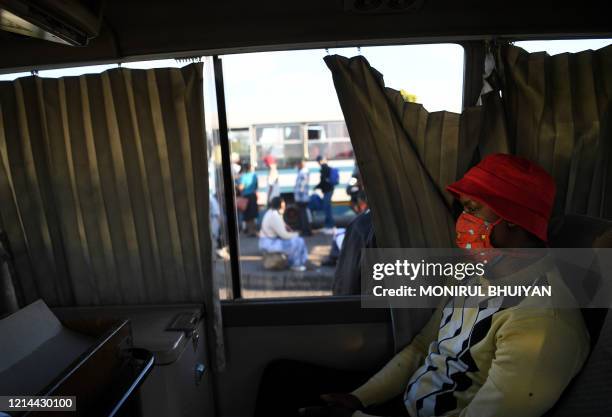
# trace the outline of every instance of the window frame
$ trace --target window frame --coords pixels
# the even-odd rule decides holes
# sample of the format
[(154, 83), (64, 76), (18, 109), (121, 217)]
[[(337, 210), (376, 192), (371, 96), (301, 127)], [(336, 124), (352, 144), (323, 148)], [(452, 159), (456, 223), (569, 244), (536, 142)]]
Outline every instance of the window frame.
[[(463, 63), (462, 109), (476, 101), (471, 99), (476, 90), (480, 93), (482, 82), (482, 70), (484, 63), (484, 41), (462, 41), (441, 40), (433, 42), (414, 42), (382, 44), (376, 46), (402, 45), (417, 45), (454, 44), (462, 47), (464, 56)], [(332, 295), (322, 296), (247, 298), (243, 298), (242, 293), (239, 252), (239, 247), (234, 250), (238, 259), (230, 259), (232, 288), (231, 298), (225, 299), (222, 303), (243, 302), (267, 302), (276, 301), (280, 302), (305, 300), (326, 299), (341, 297)], [(219, 129), (225, 128), (225, 134), (220, 131), (220, 139), (227, 142), (226, 149), (229, 149), (228, 128), (224, 92), (223, 77), (216, 74), (217, 70), (223, 71), (220, 56), (214, 54), (215, 64), (215, 78), (220, 82), (217, 86), (217, 103), (219, 119), (224, 118), (224, 122), (219, 124)], [(329, 138), (314, 140), (308, 139), (308, 123), (304, 124), (302, 142), (304, 146), (303, 153), (304, 157), (309, 158), (308, 146), (312, 143), (328, 144), (335, 143), (346, 143), (345, 139)], [(255, 160), (259, 159), (257, 148), (259, 144), (256, 132), (257, 127), (279, 127), (281, 143), (284, 148), (285, 138), (282, 129), (285, 125), (272, 123), (253, 127), (252, 146), (255, 151)], [(230, 258), (233, 258), (232, 246), (239, 246), (239, 239), (236, 216), (234, 220), (235, 224), (229, 228), (236, 231), (235, 236), (228, 236), (230, 243)], [(227, 158), (223, 157), (223, 173), (233, 180), (232, 177), (228, 151)], [(228, 207), (233, 207), (235, 214), (235, 200), (234, 189), (225, 192), (231, 194), (232, 206), (226, 202)], [(287, 52), (300, 49), (282, 49)], [(220, 93), (223, 97), (220, 101), (219, 97)], [(224, 164), (227, 159), (229, 165)], [(223, 109), (218, 108), (223, 104)], [(360, 296), (348, 296), (351, 298)], [(311, 124), (316, 125), (317, 121)], [(254, 50), (248, 52), (258, 52)], [(222, 153), (226, 151), (222, 148)]]
[[(510, 37), (506, 36), (498, 37), (480, 37), (468, 40), (445, 39), (424, 41), (412, 40), (407, 40), (400, 42), (378, 43), (372, 46), (405, 45), (418, 45), (448, 43), (462, 46), (464, 55), (463, 64), (462, 111), (466, 108), (475, 105), (480, 95), (483, 85), (483, 80), (482, 76), (487, 48), (487, 43), (496, 41), (513, 42), (528, 40), (542, 40), (585, 39), (601, 39), (601, 35), (592, 34), (587, 36), (578, 36), (570, 34), (563, 36), (549, 37), (531, 36)], [(343, 298), (347, 299), (360, 296), (332, 296), (284, 297), (254, 298), (236, 298), (224, 300), (223, 303), (242, 302), (254, 303), (263, 302), (302, 302), (334, 298)], [(307, 146), (311, 143), (325, 143), (325, 141), (307, 139), (308, 128), (307, 123), (304, 128), (304, 139), (305, 155), (309, 155)], [(232, 269), (232, 281), (236, 280), (240, 286), (240, 275), (236, 276)], [(348, 47), (355, 47), (359, 43), (342, 45)], [(287, 51), (298, 50), (302, 48), (282, 49)], [(257, 52), (260, 50), (250, 50), (247, 52)], [(329, 45), (333, 48), (338, 45)]]
[[(403, 38), (343, 41), (339, 42), (327, 41), (279, 45), (232, 48), (228, 49), (202, 50), (195, 55), (212, 61), (218, 115), (223, 177), (226, 207), (232, 207), (234, 210), (228, 210), (228, 241), (230, 246), (230, 254), (232, 297), (222, 302), (255, 301), (272, 300), (285, 301), (294, 299), (289, 297), (264, 299), (265, 298), (245, 299), (241, 297), (241, 286), (240, 263), (237, 249), (232, 252), (232, 243), (237, 244), (237, 225), (235, 216), (235, 197), (233, 187), (228, 189), (227, 184), (233, 181), (230, 158), (231, 152), (231, 145), (228, 135), (229, 129), (227, 123), (221, 55), (237, 53), (249, 53), (273, 51), (294, 51), (306, 49), (371, 46), (411, 45), (454, 44), (462, 47), (464, 55), (463, 69), (462, 110), (475, 104), (480, 94), (483, 82), (482, 77), (487, 42), (516, 42), (520, 41), (594, 39), (612, 38), (612, 33), (585, 31), (584, 32), (548, 33), (525, 33), (518, 35), (478, 35), (469, 37), (433, 36), (419, 38), (414, 36)], [(59, 64), (6, 68), (0, 69), (0, 75), (11, 74), (29, 75), (30, 72), (99, 65), (118, 65), (117, 59), (95, 59), (71, 64)], [(177, 51), (150, 55), (146, 57), (131, 56), (122, 58), (119, 63), (125, 62), (167, 59), (176, 59), (182, 55)], [(251, 155), (255, 155), (254, 131), (249, 127)], [(304, 130), (304, 155), (307, 156), (308, 148), (307, 131)], [(311, 298), (330, 298), (329, 296), (298, 297), (294, 300), (303, 300)], [(236, 227), (236, 234), (233, 238), (229, 231)], [(234, 212), (233, 216), (229, 212)]]

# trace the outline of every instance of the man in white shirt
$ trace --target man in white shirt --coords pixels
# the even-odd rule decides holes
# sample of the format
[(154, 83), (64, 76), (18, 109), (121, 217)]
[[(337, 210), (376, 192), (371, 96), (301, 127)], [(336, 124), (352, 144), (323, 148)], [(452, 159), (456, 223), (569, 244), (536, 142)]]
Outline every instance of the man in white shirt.
[(311, 236), (312, 234), (310, 226), (310, 222), (308, 216), (309, 190), (309, 181), (310, 179), (309, 170), (305, 165), (305, 160), (300, 160), (297, 164), (298, 172), (294, 189), (294, 198), (299, 210), (301, 236)]

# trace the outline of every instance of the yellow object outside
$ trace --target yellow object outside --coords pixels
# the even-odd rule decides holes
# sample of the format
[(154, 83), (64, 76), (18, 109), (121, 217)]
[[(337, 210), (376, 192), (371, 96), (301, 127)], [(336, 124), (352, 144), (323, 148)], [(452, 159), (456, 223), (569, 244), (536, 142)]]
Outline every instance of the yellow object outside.
[(400, 93), (405, 101), (408, 102), (412, 102), (416, 103), (417, 101), (417, 96), (406, 91), (402, 89), (401, 88)]

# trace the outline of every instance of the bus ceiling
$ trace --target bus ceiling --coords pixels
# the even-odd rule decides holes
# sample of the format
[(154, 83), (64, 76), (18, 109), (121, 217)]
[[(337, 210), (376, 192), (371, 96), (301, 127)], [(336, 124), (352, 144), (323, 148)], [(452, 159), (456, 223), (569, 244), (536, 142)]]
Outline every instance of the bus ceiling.
[[(99, 11), (100, 26), (98, 34), (87, 41), (87, 46), (69, 46), (0, 30), (0, 73), (158, 58), (258, 51), (420, 42), (443, 42), (496, 37), (528, 38), (593, 37), (608, 37), (611, 33), (609, 17), (602, 9), (602, 3), (590, 0), (565, 4), (519, 0), (506, 2), (439, 0), (323, 0), (298, 2), (281, 0), (258, 2), (239, 0), (228, 2), (206, 2), (195, 0), (174, 2), (152, 0), (145, 2), (106, 1)], [(4, 5), (22, 0), (0, 0), (0, 11)]]

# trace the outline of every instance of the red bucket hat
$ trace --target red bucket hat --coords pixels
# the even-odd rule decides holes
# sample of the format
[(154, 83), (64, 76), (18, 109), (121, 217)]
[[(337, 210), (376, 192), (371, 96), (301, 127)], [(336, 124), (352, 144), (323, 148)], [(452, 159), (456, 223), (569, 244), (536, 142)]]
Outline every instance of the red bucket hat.
[(504, 154), (494, 154), (486, 157), (477, 165), (472, 168), (458, 181), (448, 186), (447, 190), (457, 197), (464, 195), (489, 206), (498, 215), (504, 220), (518, 225), (546, 242), (548, 225), (554, 201), (556, 187), (553, 178), (542, 168), (536, 164), (522, 157)]

